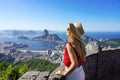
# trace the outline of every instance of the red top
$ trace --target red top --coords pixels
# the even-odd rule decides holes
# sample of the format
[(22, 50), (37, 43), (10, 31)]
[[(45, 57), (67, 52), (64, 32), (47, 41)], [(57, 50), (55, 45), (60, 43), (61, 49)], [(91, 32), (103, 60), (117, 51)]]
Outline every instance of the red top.
[[(68, 48), (65, 48), (64, 55), (64, 63), (68, 68), (71, 64), (71, 63), (67, 49)], [(78, 67), (82, 65), (84, 62), (85, 61), (78, 60)], [(75, 47), (74, 49), (69, 41), (68, 43), (68, 45), (69, 43), (75, 52), (77, 56), (77, 51), (76, 53)]]

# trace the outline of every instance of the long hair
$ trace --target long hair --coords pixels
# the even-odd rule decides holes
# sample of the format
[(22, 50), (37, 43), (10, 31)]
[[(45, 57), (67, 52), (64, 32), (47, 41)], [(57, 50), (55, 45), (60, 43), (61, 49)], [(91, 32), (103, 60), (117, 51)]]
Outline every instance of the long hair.
[(71, 32), (70, 40), (69, 40), (71, 43), (73, 48), (74, 47), (77, 52), (77, 55), (75, 56), (79, 57), (77, 58), (83, 61), (85, 61), (86, 54), (85, 47), (85, 46), (81, 40), (77, 40), (73, 34)]

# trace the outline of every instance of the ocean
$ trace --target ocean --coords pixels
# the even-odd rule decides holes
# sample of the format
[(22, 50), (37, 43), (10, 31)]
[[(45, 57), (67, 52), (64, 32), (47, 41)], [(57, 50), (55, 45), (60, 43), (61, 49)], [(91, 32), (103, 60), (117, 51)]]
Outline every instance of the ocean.
[(106, 40), (116, 38), (120, 38), (120, 32), (86, 32), (86, 34), (84, 34), (97, 40), (103, 39), (101, 40)]
[[(97, 40), (101, 40), (99, 39), (106, 40), (116, 38), (120, 38), (120, 32), (86, 32), (84, 35), (91, 37)], [(62, 39), (66, 40), (67, 38), (66, 33), (64, 32), (59, 33), (61, 32), (57, 33)]]
[[(30, 50), (43, 50), (54, 49), (55, 47), (56, 45), (57, 47), (58, 43), (47, 42), (41, 41), (33, 41), (21, 39), (19, 39), (13, 36), (9, 35), (0, 35), (0, 43), (3, 42), (15, 42), (25, 44), (29, 46), (29, 47), (25, 49)], [(85, 35), (93, 38), (97, 40), (102, 40), (100, 39), (105, 40), (106, 40), (114, 38), (120, 38), (120, 32), (86, 32)], [(67, 40), (66, 32), (50, 32), (56, 34), (62, 39), (65, 40)]]

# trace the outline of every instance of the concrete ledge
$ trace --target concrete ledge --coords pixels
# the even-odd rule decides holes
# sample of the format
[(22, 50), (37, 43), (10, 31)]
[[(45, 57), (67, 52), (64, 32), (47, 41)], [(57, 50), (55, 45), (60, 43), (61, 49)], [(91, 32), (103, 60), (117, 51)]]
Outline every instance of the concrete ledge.
[(47, 80), (50, 74), (50, 72), (40, 72), (40, 73), (36, 79), (37, 80)]
[(35, 80), (36, 78), (40, 73), (40, 71), (29, 71), (27, 72), (23, 75), (23, 76), (18, 79), (19, 80)]
[(62, 65), (56, 69), (51, 73), (47, 71), (43, 72), (37, 71), (29, 71), (27, 72), (22, 76), (17, 80), (64, 80), (64, 77), (59, 75), (54, 74), (56, 73), (56, 71), (60, 70), (64, 70), (64, 65)]
[(64, 80), (64, 77), (59, 75), (54, 74), (56, 73), (56, 71), (60, 70), (64, 70), (64, 65), (62, 65), (56, 69), (50, 74), (49, 79), (50, 80)]

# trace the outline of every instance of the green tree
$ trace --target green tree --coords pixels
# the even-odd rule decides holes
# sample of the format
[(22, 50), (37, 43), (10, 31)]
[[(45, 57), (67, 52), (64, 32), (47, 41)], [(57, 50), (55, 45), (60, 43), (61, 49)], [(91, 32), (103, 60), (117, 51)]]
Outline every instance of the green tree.
[(27, 64), (24, 64), (22, 68), (21, 67), (19, 71), (20, 75), (21, 76), (26, 72), (28, 71), (28, 67)]
[(5, 80), (6, 71), (4, 70), (0, 70), (0, 80)]
[(2, 61), (0, 64), (0, 70), (6, 70), (6, 69), (9, 65), (9, 63), (5, 61)]
[(6, 74), (6, 80), (17, 80), (18, 79), (20, 75), (19, 70), (19, 68), (15, 66), (14, 68), (12, 65), (9, 65), (6, 71), (7, 71)]
[(58, 66), (46, 60), (40, 59), (33, 59), (26, 61), (22, 61), (15, 64), (16, 66), (23, 67), (22, 65), (26, 64), (27, 65), (29, 70), (33, 70), (44, 71), (52, 71), (58, 67)]

